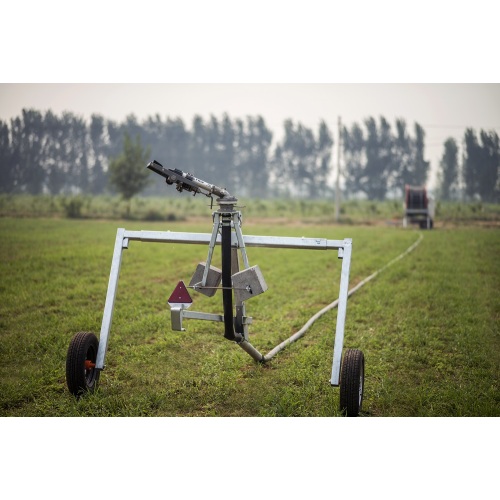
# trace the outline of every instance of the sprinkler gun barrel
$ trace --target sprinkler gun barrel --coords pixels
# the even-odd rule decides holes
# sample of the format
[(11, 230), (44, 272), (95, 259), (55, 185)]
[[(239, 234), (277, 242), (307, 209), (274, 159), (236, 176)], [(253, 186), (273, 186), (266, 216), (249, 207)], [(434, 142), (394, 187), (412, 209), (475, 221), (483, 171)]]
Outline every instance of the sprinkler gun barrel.
[(209, 183), (197, 178), (191, 174), (177, 169), (173, 169), (165, 167), (155, 160), (152, 160), (147, 166), (147, 168), (160, 175), (166, 179), (166, 183), (170, 185), (174, 183), (177, 184), (176, 188), (180, 193), (184, 190), (195, 194), (201, 193), (208, 197), (214, 195), (220, 198), (226, 198), (231, 196), (229, 192), (225, 189)]

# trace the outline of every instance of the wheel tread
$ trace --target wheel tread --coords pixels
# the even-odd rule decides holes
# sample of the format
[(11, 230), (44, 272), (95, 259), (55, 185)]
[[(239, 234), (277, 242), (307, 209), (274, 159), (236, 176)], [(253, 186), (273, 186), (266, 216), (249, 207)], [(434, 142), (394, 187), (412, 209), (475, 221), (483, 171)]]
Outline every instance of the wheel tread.
[(361, 409), (361, 405), (359, 399), (360, 378), (364, 378), (364, 356), (361, 350), (353, 349), (347, 349), (345, 353), (341, 368), (340, 393), (340, 411), (344, 413), (348, 416), (358, 416)]
[(75, 334), (72, 339), (69, 346), (66, 361), (66, 378), (69, 391), (76, 396), (80, 395), (84, 392), (92, 392), (96, 387), (99, 373), (97, 370), (90, 386), (85, 375), (85, 367), (84, 363), (86, 358), (89, 347), (93, 346), (97, 355), (98, 341), (94, 333), (81, 331)]

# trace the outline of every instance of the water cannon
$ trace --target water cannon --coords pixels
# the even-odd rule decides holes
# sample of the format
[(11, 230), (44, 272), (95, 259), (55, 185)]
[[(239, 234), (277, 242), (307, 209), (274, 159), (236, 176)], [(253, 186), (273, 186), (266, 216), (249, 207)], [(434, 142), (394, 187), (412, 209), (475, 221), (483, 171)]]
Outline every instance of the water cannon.
[(231, 198), (230, 193), (225, 189), (200, 179), (191, 174), (178, 169), (174, 169), (165, 167), (155, 160), (152, 160), (147, 166), (147, 168), (160, 175), (166, 179), (166, 183), (170, 185), (175, 183), (177, 191), (181, 192), (184, 191), (193, 192), (193, 195), (201, 193), (208, 197), (212, 198), (214, 195), (221, 199), (227, 198)]

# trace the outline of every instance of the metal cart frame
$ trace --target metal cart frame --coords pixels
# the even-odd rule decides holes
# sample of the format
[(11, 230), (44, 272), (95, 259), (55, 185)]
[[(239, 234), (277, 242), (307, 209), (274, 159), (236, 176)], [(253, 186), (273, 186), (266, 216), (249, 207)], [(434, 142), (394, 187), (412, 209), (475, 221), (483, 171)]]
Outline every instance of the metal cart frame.
[[(315, 238), (260, 236), (243, 236), (240, 225), (236, 224), (231, 236), (231, 249), (238, 250), (245, 256), (247, 247), (260, 247), (290, 249), (337, 250), (342, 263), (332, 366), (330, 383), (334, 386), (339, 386), (341, 360), (344, 338), (344, 332), (347, 304), (352, 247), (352, 239), (334, 240)], [(105, 359), (111, 327), (115, 300), (117, 291), (123, 250), (128, 249), (130, 241), (136, 241), (153, 243), (172, 243), (209, 245), (209, 260), (213, 251), (213, 245), (221, 245), (221, 235), (216, 233), (219, 227), (216, 219), (213, 233), (172, 232), (168, 231), (130, 231), (120, 227), (117, 231), (100, 334), (96, 365), (96, 370), (103, 370), (105, 366)], [(182, 319), (196, 319), (224, 322), (224, 316), (190, 311), (183, 305), (171, 307), (173, 329), (182, 330)], [(240, 309), (244, 332), (243, 338), (236, 343), (256, 360), (264, 362), (270, 359), (255, 349), (248, 340), (248, 327), (252, 319), (246, 317), (244, 303), (235, 305)], [(231, 218), (240, 216), (239, 212), (230, 212)], [(243, 256), (245, 267), (249, 268), (247, 259)]]

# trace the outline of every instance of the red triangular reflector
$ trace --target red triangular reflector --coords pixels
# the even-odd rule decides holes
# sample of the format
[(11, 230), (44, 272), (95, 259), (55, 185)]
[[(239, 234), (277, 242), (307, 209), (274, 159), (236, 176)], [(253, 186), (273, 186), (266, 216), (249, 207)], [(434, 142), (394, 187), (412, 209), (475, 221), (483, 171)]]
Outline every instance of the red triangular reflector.
[(189, 294), (185, 286), (183, 281), (179, 281), (178, 285), (176, 287), (168, 300), (168, 303), (192, 303), (192, 299)]

